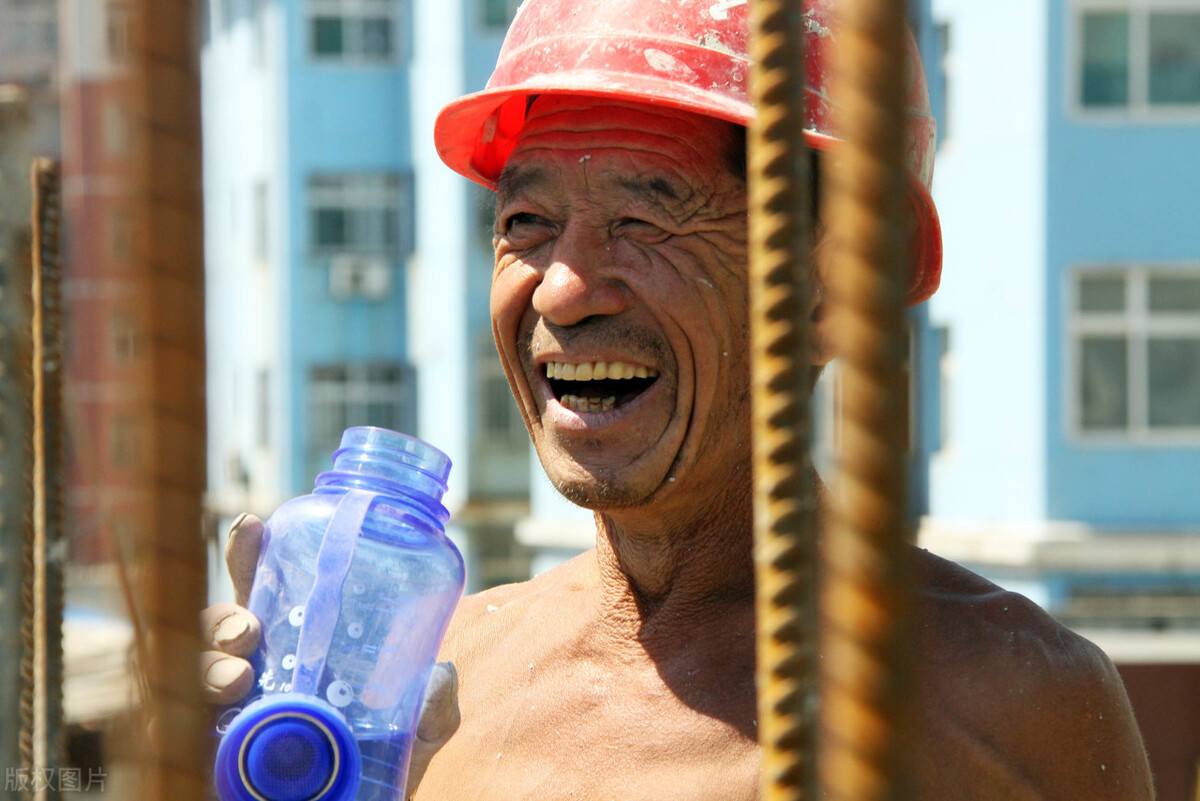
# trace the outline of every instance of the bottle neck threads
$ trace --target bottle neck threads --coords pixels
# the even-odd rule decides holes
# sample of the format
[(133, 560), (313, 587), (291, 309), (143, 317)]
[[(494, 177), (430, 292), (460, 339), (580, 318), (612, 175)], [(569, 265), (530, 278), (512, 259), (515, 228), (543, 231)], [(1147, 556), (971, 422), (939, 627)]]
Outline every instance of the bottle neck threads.
[(397, 432), (375, 427), (351, 427), (344, 432), (340, 446), (333, 456), (333, 469), (320, 474), (316, 481), (316, 492), (338, 491), (353, 488), (373, 490), (385, 495), (402, 496), (405, 500), (418, 502), (426, 511), (443, 525), (450, 515), (440, 503), (451, 467), (450, 459), (439, 450), (421, 440)]

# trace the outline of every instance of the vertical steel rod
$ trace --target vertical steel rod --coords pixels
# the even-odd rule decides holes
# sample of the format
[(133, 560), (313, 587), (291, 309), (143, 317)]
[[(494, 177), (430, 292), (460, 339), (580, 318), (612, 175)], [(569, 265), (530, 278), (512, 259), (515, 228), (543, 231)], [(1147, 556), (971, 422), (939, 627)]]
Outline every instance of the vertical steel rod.
[(810, 283), (810, 205), (806, 150), (800, 132), (804, 129), (803, 12), (800, 0), (754, 0), (751, 6), (752, 95), (758, 114), (748, 133), (748, 153), (752, 385), (754, 438), (758, 725), (763, 762), (761, 797), (766, 801), (817, 800), (816, 741), (816, 557), (817, 529), (816, 478), (810, 455), (811, 438), (809, 333)]
[(904, 234), (904, 101), (906, 26), (904, 0), (846, 0), (841, 4), (836, 95), (844, 144), (832, 169), (827, 219), (833, 254), (829, 277), (842, 385), (840, 461), (831, 524), (823, 541), (821, 771), (822, 790), (830, 801), (901, 799), (911, 796), (906, 755), (914, 693), (911, 677), (911, 526), (906, 515), (905, 456), (907, 437), (907, 382), (904, 368), (907, 338), (903, 312), (909, 249)]
[(63, 511), (62, 408), (62, 340), (60, 243), (61, 203), (59, 172), (56, 163), (46, 159), (36, 159), (31, 167), (32, 201), (32, 269), (31, 282), (33, 402), (32, 406), (33, 506), (33, 680), (34, 762), (51, 780), (36, 782), (36, 799), (50, 801), (60, 797), (60, 786), (53, 772), (63, 767), (66, 747), (63, 719), (62, 689), (63, 673), (62, 626), (64, 600), (63, 565), (65, 554), (62, 520)]
[(0, 537), (0, 594), (0, 658), (3, 662), (0, 691), (6, 728), (3, 738), (6, 767), (11, 767), (17, 788), (4, 797), (15, 797), (21, 786), (30, 782), (35, 767), (34, 750), (34, 672), (33, 497), (31, 440), (29, 433), (32, 429), (32, 364), (29, 238), (30, 200), (27, 176), (30, 154), (30, 123), (27, 93), (18, 87), (6, 84), (0, 87)]
[(138, 321), (147, 345), (139, 376), (140, 510), (133, 521), (132, 578), (136, 591), (133, 618), (141, 623), (139, 652), (145, 690), (138, 798), (148, 801), (200, 801), (205, 798), (210, 761), (207, 711), (201, 698), (197, 670), (200, 647), (197, 617), (206, 597), (206, 554), (202, 533), (202, 499), (206, 481), (203, 237), (198, 32), (199, 9), (195, 0), (137, 0), (131, 5), (129, 112), (132, 141), (130, 187), (135, 213), (134, 288)]

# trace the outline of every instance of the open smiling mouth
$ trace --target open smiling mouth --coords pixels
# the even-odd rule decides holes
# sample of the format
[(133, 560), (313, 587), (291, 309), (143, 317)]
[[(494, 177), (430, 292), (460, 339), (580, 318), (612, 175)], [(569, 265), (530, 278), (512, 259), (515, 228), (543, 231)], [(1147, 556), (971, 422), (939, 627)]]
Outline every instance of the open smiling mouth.
[(599, 361), (584, 363), (550, 362), (544, 365), (544, 371), (554, 396), (562, 406), (576, 412), (597, 412), (610, 410), (627, 404), (644, 392), (657, 380), (659, 374), (656, 369), (623, 362), (610, 362)]

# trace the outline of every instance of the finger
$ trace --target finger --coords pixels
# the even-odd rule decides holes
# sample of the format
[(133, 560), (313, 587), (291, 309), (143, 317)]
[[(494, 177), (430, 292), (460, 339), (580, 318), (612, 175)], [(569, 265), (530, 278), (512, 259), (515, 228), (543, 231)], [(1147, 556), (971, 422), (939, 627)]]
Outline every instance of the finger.
[(453, 662), (435, 663), (428, 682), (412, 750), (405, 797), (414, 793), (434, 754), (446, 743), (459, 727), (461, 716), (458, 704), (458, 675)]
[(261, 627), (256, 617), (244, 608), (228, 602), (220, 602), (201, 611), (201, 629), (209, 645), (218, 651), (241, 657), (249, 657), (257, 647), (261, 636)]
[(254, 515), (242, 513), (230, 527), (225, 550), (225, 557), (228, 570), (233, 583), (236, 603), (244, 607), (248, 600), (254, 577), (264, 529), (262, 521)]
[(245, 660), (219, 652), (210, 651), (201, 653), (201, 668), (202, 684), (205, 698), (212, 704), (231, 704), (243, 698), (253, 686), (254, 675), (250, 664)]

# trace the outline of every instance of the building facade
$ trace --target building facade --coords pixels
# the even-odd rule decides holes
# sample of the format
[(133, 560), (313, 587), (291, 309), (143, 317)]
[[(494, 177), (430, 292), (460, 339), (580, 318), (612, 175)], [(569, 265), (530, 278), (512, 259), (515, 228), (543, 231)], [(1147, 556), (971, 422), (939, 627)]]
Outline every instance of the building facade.
[(310, 491), (314, 477), (327, 466), (345, 426), (373, 424), (421, 436), (450, 455), (454, 465), (445, 502), (453, 516), (448, 530), (466, 556), (472, 589), (528, 576), (528, 555), (512, 541), (512, 526), (528, 507), (528, 446), (490, 342), (486, 291), (490, 280), (490, 235), (478, 226), (490, 213), (490, 199), (440, 164), (432, 145), (433, 118), (442, 103), (485, 82), (512, 10), (505, 3), (410, 3), (399, 0), (214, 0), (208, 6), (203, 53), (206, 225), (209, 314), (210, 504), (217, 538), (242, 510), (265, 516), (286, 498)]
[[(1000, 5), (934, 0), (932, 10), (938, 44), (934, 77), (941, 131), (934, 191), (946, 233), (943, 287), (929, 304), (921, 385), (928, 492), (921, 537), (926, 546), (1023, 593), (1101, 645), (1126, 672), (1136, 707), (1146, 684), (1197, 687), (1194, 666), (1200, 658), (1200, 254), (1200, 1), (1187, 0), (1028, 0)], [(1190, 798), (1200, 743), (1193, 731), (1184, 749), (1155, 764), (1161, 798)], [(1180, 728), (1158, 719), (1141, 721), (1148, 737)]]

